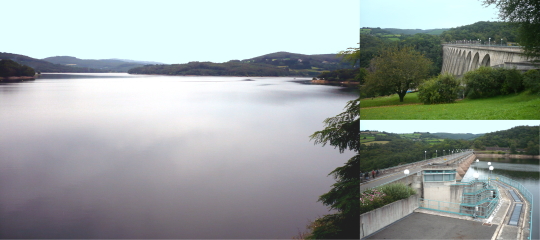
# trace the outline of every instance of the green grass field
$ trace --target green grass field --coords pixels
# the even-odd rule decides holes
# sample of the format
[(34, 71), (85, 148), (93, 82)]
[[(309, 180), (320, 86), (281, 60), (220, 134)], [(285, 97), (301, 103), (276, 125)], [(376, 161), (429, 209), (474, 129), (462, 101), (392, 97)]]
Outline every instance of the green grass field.
[(509, 95), (482, 99), (466, 99), (449, 104), (443, 104), (425, 105), (421, 104), (417, 97), (417, 93), (410, 93), (405, 96), (403, 103), (400, 103), (397, 94), (388, 97), (370, 98), (362, 99), (360, 105), (360, 115), (362, 120), (387, 119), (413, 119), (422, 120), (429, 119), (440, 120), (444, 119), (451, 120), (455, 119), (464, 120), (507, 120), (524, 119), (535, 120), (540, 119), (540, 96), (536, 95), (532, 95), (525, 92), (517, 95), (513, 94)]

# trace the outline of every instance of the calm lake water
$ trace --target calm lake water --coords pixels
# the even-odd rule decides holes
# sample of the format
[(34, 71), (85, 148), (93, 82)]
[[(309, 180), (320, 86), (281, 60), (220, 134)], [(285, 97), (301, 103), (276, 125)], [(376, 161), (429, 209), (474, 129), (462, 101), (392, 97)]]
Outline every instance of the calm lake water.
[[(540, 160), (536, 159), (515, 159), (493, 158), (478, 158), (480, 161), (477, 167), (480, 175), (489, 175), (489, 167), (488, 162), (491, 162), (494, 169), (492, 173), (510, 178), (521, 183), (533, 196), (533, 224), (532, 239), (539, 239), (539, 228), (537, 227), (540, 223), (539, 213), (540, 207)], [(475, 165), (473, 164), (466, 173), (465, 178), (474, 179), (473, 175), (475, 171)]]
[(317, 201), (318, 196), (328, 191), (334, 180), (328, 173), (354, 156), (352, 152), (341, 154), (331, 146), (313, 145), (308, 136), (323, 128), (322, 120), (342, 112), (347, 101), (356, 98), (358, 94), (340, 87), (303, 84), (292, 78), (198, 77), (180, 77), (116, 74), (45, 74), (33, 82), (0, 84), (0, 238), (290, 238), (305, 227), (308, 221), (328, 213), (328, 208)]

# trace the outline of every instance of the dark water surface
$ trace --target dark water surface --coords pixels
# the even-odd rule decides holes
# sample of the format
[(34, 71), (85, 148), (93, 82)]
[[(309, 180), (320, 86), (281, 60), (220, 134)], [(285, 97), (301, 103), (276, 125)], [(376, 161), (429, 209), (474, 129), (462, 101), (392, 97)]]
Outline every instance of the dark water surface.
[(36, 81), (0, 84), (0, 238), (291, 238), (310, 221), (329, 212), (327, 208), (317, 201), (318, 196), (328, 191), (335, 179), (325, 176), (335, 168), (343, 165), (352, 155), (351, 151), (341, 154), (331, 146), (313, 145), (308, 136), (323, 127), (322, 121), (341, 112), (347, 101), (359, 95), (339, 87), (300, 84), (291, 78), (177, 77), (118, 74), (46, 74)]
[(533, 219), (532, 239), (539, 239), (539, 228), (540, 220), (539, 216), (540, 204), (540, 160), (536, 159), (515, 159), (493, 158), (478, 158), (480, 161), (476, 167), (473, 163), (464, 177), (472, 180), (476, 168), (480, 175), (490, 175), (488, 162), (490, 162), (494, 168), (492, 174), (495, 174), (507, 177), (522, 184), (533, 196), (533, 208), (532, 221)]

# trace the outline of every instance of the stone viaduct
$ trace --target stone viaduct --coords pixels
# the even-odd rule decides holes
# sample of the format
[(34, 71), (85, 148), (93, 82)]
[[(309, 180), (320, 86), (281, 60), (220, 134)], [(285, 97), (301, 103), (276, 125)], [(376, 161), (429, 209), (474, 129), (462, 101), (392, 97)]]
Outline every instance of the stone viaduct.
[(445, 44), (443, 47), (443, 64), (441, 73), (449, 73), (460, 78), (465, 73), (477, 69), (481, 66), (500, 67), (515, 67), (519, 70), (525, 70), (538, 67), (527, 62), (527, 58), (522, 54), (523, 50), (519, 47), (499, 46), (473, 45)]

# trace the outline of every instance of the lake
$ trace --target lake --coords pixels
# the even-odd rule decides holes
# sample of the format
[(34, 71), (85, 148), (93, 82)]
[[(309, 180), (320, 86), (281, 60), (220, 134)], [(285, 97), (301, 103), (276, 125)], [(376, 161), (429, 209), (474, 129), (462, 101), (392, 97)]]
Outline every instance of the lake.
[(331, 146), (314, 145), (308, 136), (323, 128), (322, 120), (342, 112), (347, 101), (357, 98), (358, 93), (342, 87), (307, 84), (309, 79), (274, 77), (206, 77), (112, 74), (44, 74), (35, 81), (0, 84), (0, 238), (291, 238), (311, 220), (328, 213), (328, 208), (317, 201), (319, 195), (327, 192), (335, 181), (327, 174), (353, 156), (352, 152), (341, 153)]
[(515, 159), (493, 158), (478, 158), (480, 161), (477, 166), (473, 163), (467, 172), (464, 178), (470, 179), (474, 179), (473, 175), (476, 167), (480, 175), (489, 175), (489, 167), (488, 162), (491, 162), (494, 168), (491, 174), (495, 174), (507, 177), (522, 184), (533, 196), (533, 211), (532, 218), (533, 222), (532, 239), (539, 239), (539, 231), (538, 227), (533, 227), (540, 224), (539, 214), (540, 206), (540, 160), (536, 159)]

